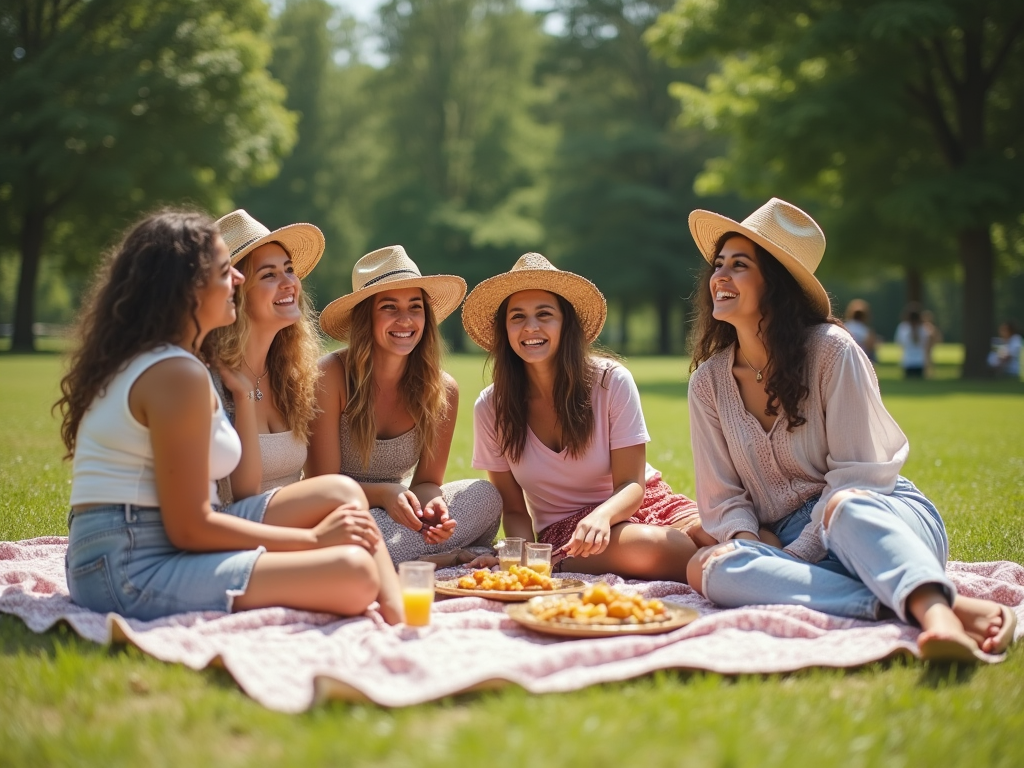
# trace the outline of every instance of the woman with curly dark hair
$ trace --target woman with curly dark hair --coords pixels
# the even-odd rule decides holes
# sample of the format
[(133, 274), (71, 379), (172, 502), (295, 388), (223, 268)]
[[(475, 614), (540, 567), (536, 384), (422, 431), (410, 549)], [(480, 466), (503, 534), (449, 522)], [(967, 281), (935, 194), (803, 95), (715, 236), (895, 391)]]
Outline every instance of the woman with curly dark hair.
[(168, 210), (149, 216), (134, 226), (104, 264), (79, 319), (80, 342), (61, 385), (62, 436), (73, 464), (67, 579), (72, 599), (89, 609), (148, 620), (183, 611), (211, 610), (230, 611), (275, 605), (355, 616), (377, 599), (388, 622), (401, 621), (402, 611), (395, 573), (358, 485), (340, 475), (304, 481), (220, 507), (215, 481), (231, 474), (241, 457), (241, 441), (228, 421), (199, 351), (210, 331), (236, 321), (235, 290), (243, 282), (213, 221), (202, 213)]
[(774, 198), (740, 223), (706, 210), (690, 214), (690, 230), (709, 265), (706, 290), (700, 290), (689, 403), (698, 505), (704, 530), (721, 543), (702, 549), (688, 566), (689, 585), (714, 602), (727, 607), (774, 602), (803, 605), (832, 614), (871, 620), (893, 614), (924, 629), (917, 640), (923, 658), (966, 661), (1003, 652), (1012, 641), (1016, 620), (1012, 609), (993, 602), (959, 596), (945, 572), (949, 541), (936, 507), (900, 473), (910, 448), (907, 439), (883, 406), (871, 362), (831, 313), (828, 295), (813, 274), (824, 253), (825, 237), (811, 217), (789, 203)]

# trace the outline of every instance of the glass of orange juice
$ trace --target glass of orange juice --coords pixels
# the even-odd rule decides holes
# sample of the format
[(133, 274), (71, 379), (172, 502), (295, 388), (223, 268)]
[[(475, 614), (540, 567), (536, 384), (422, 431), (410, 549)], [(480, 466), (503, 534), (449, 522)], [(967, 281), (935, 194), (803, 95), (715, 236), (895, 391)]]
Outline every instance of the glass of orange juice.
[(499, 557), (500, 570), (504, 571), (508, 571), (512, 565), (520, 565), (522, 561), (522, 555), (524, 542), (524, 538), (510, 537), (502, 540), (497, 546)]
[(399, 563), (399, 582), (402, 593), (405, 615), (405, 625), (410, 626), (427, 626), (430, 622), (430, 616), (434, 595), (434, 563), (417, 561)]
[(551, 574), (552, 566), (551, 567), (552, 545), (548, 543), (535, 543), (529, 542), (525, 544), (526, 556), (526, 566), (540, 574), (546, 576)]

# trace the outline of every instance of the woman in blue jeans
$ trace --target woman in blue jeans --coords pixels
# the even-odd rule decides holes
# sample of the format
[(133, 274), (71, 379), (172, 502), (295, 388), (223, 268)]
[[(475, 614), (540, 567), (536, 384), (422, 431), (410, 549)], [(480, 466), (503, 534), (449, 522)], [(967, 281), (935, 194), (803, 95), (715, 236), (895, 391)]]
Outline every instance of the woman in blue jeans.
[(62, 436), (73, 463), (67, 578), (71, 598), (88, 609), (148, 620), (184, 611), (226, 611), (278, 606), (355, 616), (376, 599), (390, 624), (402, 620), (402, 608), (395, 572), (359, 485), (340, 475), (320, 477), (219, 506), (215, 480), (229, 476), (240, 460), (242, 443), (227, 419), (201, 355), (209, 331), (235, 322), (235, 289), (245, 278), (235, 269), (215, 223), (203, 214), (166, 210), (138, 222), (107, 261), (80, 315), (80, 342), (61, 385)]
[(871, 620), (893, 615), (923, 628), (918, 640), (922, 658), (962, 661), (1003, 652), (1013, 640), (1016, 616), (1006, 605), (960, 596), (944, 572), (949, 550), (943, 522), (934, 505), (899, 473), (910, 449), (906, 438), (882, 404), (873, 368), (861, 349), (831, 313), (828, 295), (813, 274), (825, 250), (825, 236), (803, 210), (774, 198), (740, 223), (708, 211), (693, 211), (689, 229), (708, 264), (707, 289), (698, 292), (698, 313), (689, 401), (698, 504), (707, 541), (721, 542), (702, 548), (687, 567), (690, 586), (723, 607), (775, 603), (803, 605), (832, 614)]

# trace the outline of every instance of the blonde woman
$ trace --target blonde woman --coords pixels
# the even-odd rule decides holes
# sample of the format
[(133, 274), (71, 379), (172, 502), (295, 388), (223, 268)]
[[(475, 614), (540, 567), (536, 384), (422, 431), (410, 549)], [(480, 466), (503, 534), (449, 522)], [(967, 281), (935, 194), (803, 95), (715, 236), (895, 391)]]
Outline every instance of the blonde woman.
[(321, 230), (310, 224), (296, 223), (271, 231), (243, 210), (236, 210), (216, 222), (230, 253), (231, 263), (246, 278), (236, 293), (237, 322), (211, 332), (207, 351), (220, 362), (216, 369), (229, 415), (243, 443), (242, 461), (220, 489), (221, 500), (241, 499), (298, 481), (306, 459), (309, 428), (316, 406), (317, 362), (320, 352), (312, 306), (300, 282), (312, 271), (324, 252), (325, 242)]
[(349, 346), (322, 358), (318, 401), (319, 412), (313, 422), (306, 470), (309, 476), (340, 472), (359, 481), (394, 562), (427, 558), (443, 566), (465, 563), (488, 551), (500, 522), (501, 500), (495, 488), (485, 481), (466, 480), (443, 484), (458, 408), (458, 386), (441, 367), (442, 343), (437, 325), (460, 305), (467, 286), (462, 278), (448, 275), (423, 276), (401, 246), (390, 246), (365, 255), (353, 266), (353, 291), (329, 304), (320, 315), (321, 330)]

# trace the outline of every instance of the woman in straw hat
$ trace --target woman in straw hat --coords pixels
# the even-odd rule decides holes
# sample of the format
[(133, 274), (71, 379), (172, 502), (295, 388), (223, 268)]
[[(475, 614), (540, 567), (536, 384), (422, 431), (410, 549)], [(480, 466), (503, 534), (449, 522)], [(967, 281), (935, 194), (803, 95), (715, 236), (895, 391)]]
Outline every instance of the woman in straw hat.
[(362, 492), (354, 482), (339, 475), (300, 482), (220, 507), (214, 480), (231, 474), (240, 459), (242, 443), (227, 419), (200, 352), (208, 333), (236, 321), (235, 292), (245, 278), (232, 266), (230, 253), (212, 220), (199, 213), (166, 211), (147, 217), (133, 227), (103, 268), (80, 316), (80, 342), (61, 385), (62, 437), (74, 461), (66, 577), (73, 600), (89, 609), (148, 620), (183, 611), (214, 610), (227, 611), (272, 606), (357, 615), (376, 599), (387, 622), (401, 621), (402, 611), (396, 576)]
[(400, 245), (377, 250), (362, 257), (353, 267), (353, 292), (331, 302), (319, 316), (322, 330), (348, 347), (322, 357), (317, 416), (313, 424), (307, 472), (311, 475), (341, 472), (357, 480), (365, 493), (394, 562), (425, 558), (445, 566), (467, 561), (488, 550), (498, 528), (501, 509), (497, 491), (486, 481), (466, 480), (443, 484), (458, 408), (458, 388), (454, 379), (442, 370), (442, 344), (438, 324), (459, 306), (467, 289), (463, 278), (447, 275), (423, 275)]
[(684, 531), (699, 524), (694, 502), (674, 493), (646, 461), (647, 433), (636, 386), (626, 367), (591, 350), (606, 318), (606, 303), (600, 291), (586, 278), (557, 269), (538, 253), (521, 256), (511, 271), (481, 282), (468, 297), (463, 312), (463, 324), (472, 339), (491, 354), (494, 382), (480, 394), (475, 406), (473, 467), (485, 470), (502, 496), (505, 534), (552, 544), (555, 566), (562, 571), (620, 574), (625, 577), (684, 580), (686, 564), (697, 548)]
[(321, 231), (312, 224), (296, 223), (271, 231), (241, 208), (216, 221), (233, 263), (246, 279), (236, 294), (237, 322), (213, 331), (208, 338), (209, 353), (217, 358), (215, 381), (222, 386), (225, 406), (243, 443), (242, 461), (220, 489), (222, 501), (243, 498), (298, 481), (307, 455), (308, 429), (316, 408), (317, 360), (320, 352), (311, 303), (300, 282), (313, 270), (324, 252), (325, 242)]
[[(855, 341), (831, 315), (828, 295), (813, 274), (825, 250), (825, 238), (817, 224), (803, 210), (774, 198), (740, 223), (709, 211), (695, 210), (689, 217), (690, 231), (708, 264), (707, 290), (700, 290), (689, 403), (698, 502), (704, 530), (721, 543), (702, 549), (689, 565), (689, 585), (724, 607), (768, 603), (799, 604), (838, 615), (871, 620), (893, 615), (922, 627), (918, 645), (924, 658), (962, 660), (1003, 652), (1012, 640), (1016, 617), (1010, 609), (993, 602), (959, 596), (945, 572), (948, 544), (943, 523), (934, 505), (900, 473), (908, 453), (908, 441), (882, 403), (872, 365)], [(765, 526), (776, 538), (766, 543)]]

